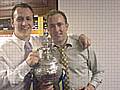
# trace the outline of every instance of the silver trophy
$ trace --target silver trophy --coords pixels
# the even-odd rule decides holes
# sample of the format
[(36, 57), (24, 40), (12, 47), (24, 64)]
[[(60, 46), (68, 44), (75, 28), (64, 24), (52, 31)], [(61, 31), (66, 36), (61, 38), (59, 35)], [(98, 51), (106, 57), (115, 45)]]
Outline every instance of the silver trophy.
[(53, 52), (54, 48), (51, 42), (46, 35), (45, 37), (44, 35), (43, 46), (43, 47), (38, 49), (41, 54), (41, 59), (39, 63), (34, 67), (34, 73), (37, 78), (37, 80), (43, 82), (41, 81), (46, 81), (50, 83), (52, 83), (59, 79), (59, 74), (58, 73), (60, 69), (60, 67), (58, 61), (54, 56)]

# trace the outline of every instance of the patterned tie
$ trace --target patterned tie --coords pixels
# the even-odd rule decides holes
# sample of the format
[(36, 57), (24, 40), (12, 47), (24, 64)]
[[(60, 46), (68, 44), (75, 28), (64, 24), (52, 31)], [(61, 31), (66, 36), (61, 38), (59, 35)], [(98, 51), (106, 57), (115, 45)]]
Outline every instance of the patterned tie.
[(63, 47), (58, 47), (57, 45), (58, 50), (60, 53), (60, 60), (61, 58), (60, 63), (64, 66), (62, 67), (63, 71), (64, 73), (65, 71), (65, 76), (66, 76), (64, 80), (64, 83), (63, 90), (70, 90), (70, 88), (69, 81), (70, 83), (69, 78), (68, 64), (69, 63), (68, 60), (67, 56), (65, 52), (65, 48), (66, 49), (70, 46), (72, 45), (68, 44), (67, 44)]

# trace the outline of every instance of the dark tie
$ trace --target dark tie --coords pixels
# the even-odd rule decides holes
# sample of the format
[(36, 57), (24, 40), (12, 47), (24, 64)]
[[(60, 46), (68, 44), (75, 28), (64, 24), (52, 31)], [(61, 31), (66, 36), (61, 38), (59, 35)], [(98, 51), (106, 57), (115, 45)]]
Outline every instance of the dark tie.
[(31, 43), (27, 41), (26, 43), (25, 41), (24, 50), (25, 50), (24, 59), (26, 59), (31, 51), (32, 51), (32, 47)]
[[(24, 90), (30, 90), (31, 83), (32, 79), (32, 75), (30, 71), (25, 77), (24, 79), (25, 85), (24, 86)], [(32, 47), (31, 43), (27, 41), (28, 42), (25, 42), (24, 48), (25, 52), (24, 59), (26, 59), (31, 51), (32, 51)]]

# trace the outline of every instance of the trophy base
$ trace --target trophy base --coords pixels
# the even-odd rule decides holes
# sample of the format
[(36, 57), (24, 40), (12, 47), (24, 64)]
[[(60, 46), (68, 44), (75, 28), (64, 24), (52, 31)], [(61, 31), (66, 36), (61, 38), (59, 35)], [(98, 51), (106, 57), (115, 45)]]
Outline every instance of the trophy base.
[(41, 81), (44, 82), (42, 81), (47, 82), (53, 82), (57, 80), (58, 80), (58, 75), (56, 74), (45, 74), (47, 75), (42, 75), (39, 77), (37, 77), (38, 82), (39, 81)]

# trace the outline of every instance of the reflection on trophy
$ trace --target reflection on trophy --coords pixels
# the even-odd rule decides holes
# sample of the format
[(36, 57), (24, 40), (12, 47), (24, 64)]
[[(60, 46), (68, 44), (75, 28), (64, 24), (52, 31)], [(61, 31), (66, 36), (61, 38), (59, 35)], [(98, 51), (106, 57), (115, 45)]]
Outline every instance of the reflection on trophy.
[(57, 80), (59, 76), (58, 75), (59, 67), (58, 60), (54, 57), (53, 53), (54, 47), (53, 47), (51, 42), (49, 41), (47, 36), (45, 36), (43, 42), (43, 47), (39, 49), (39, 53), (41, 53), (41, 59), (37, 66), (34, 67), (34, 73), (38, 81), (46, 81), (52, 83), (56, 80)]

